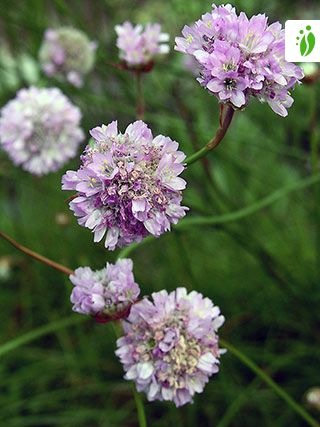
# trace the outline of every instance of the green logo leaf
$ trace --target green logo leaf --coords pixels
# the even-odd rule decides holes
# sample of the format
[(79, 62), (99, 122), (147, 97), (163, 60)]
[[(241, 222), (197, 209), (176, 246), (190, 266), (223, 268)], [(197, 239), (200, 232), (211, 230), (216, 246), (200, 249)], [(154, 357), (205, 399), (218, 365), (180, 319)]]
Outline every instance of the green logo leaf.
[(308, 34), (303, 35), (303, 36), (300, 43), (300, 51), (301, 55), (305, 57), (309, 55), (313, 50), (315, 46), (316, 40), (314, 35), (313, 32), (309, 32)]

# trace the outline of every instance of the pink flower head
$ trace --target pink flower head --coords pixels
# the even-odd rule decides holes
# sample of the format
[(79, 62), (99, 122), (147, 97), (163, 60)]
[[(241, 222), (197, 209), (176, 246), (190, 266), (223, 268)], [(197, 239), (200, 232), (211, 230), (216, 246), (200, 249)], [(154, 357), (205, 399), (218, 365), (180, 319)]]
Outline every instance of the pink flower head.
[(74, 106), (58, 88), (31, 88), (19, 90), (14, 100), (8, 102), (1, 111), (0, 118), (0, 143), (15, 164), (20, 165), (27, 171), (39, 176), (44, 175), (57, 170), (76, 155), (77, 150), (84, 137), (83, 131), (80, 127), (81, 113), (78, 107)]
[(97, 127), (91, 130), (92, 142), (87, 147), (82, 157), (82, 165), (78, 171), (69, 171), (62, 177), (63, 190), (75, 190), (78, 196), (70, 202), (70, 207), (78, 218), (79, 224), (92, 230), (94, 234), (94, 239), (97, 243), (105, 236), (105, 246), (112, 250), (141, 240), (149, 234), (159, 236), (170, 229), (171, 222), (175, 224), (184, 216), (187, 209), (181, 205), (182, 197), (181, 193), (187, 184), (179, 176), (184, 169), (183, 161), (185, 157), (184, 153), (178, 150), (178, 143), (165, 136), (160, 135), (154, 138), (151, 131), (143, 121), (137, 121), (128, 126), (124, 134), (118, 133), (117, 122), (113, 122), (107, 126)]
[(96, 42), (91, 42), (85, 33), (71, 27), (62, 27), (57, 29), (48, 29), (45, 33), (43, 42), (41, 46), (39, 55), (42, 68), (45, 74), (50, 77), (56, 77), (66, 81), (77, 87), (83, 86), (83, 77), (92, 70), (95, 60), (95, 53), (97, 46)]
[(177, 37), (175, 49), (192, 56), (196, 59), (200, 67), (200, 75), (198, 82), (216, 96), (221, 103), (229, 103), (235, 108), (244, 108), (248, 103), (251, 96), (258, 98), (262, 102), (267, 102), (276, 113), (282, 116), (287, 116), (287, 108), (291, 106), (293, 102), (290, 92), (303, 76), (302, 69), (294, 64), (285, 61), (284, 43), (284, 31), (278, 22), (268, 25), (268, 18), (264, 15), (257, 15), (249, 19), (242, 11), (239, 16), (231, 5), (217, 6), (213, 4), (212, 12), (206, 14), (191, 27), (185, 26), (182, 32), (183, 37)]
[(73, 310), (79, 313), (94, 316), (99, 319), (116, 317), (129, 311), (131, 305), (137, 301), (140, 291), (138, 284), (134, 282), (134, 277), (132, 272), (133, 262), (129, 259), (122, 259), (113, 264), (107, 264), (104, 269), (97, 271), (93, 271), (88, 267), (80, 267), (69, 277), (74, 286), (71, 296), (71, 301), (73, 304)]
[(118, 349), (116, 353), (125, 369), (125, 379), (135, 381), (138, 391), (144, 391), (147, 395), (148, 400), (167, 400), (172, 401), (179, 407), (191, 401), (195, 393), (201, 393), (210, 376), (218, 372), (220, 355), (225, 351), (219, 349), (217, 330), (224, 322), (224, 317), (220, 314), (220, 310), (209, 299), (194, 291), (188, 294), (186, 288), (179, 288), (169, 294), (165, 290), (152, 294), (152, 301), (146, 298), (134, 305), (127, 320), (123, 322), (124, 331), (125, 335), (117, 341)]
[(117, 46), (120, 50), (120, 59), (123, 60), (128, 67), (137, 68), (144, 66), (153, 60), (156, 55), (161, 54), (165, 54), (169, 52), (169, 45), (165, 42), (169, 42), (169, 34), (161, 32), (161, 24), (147, 24), (143, 30), (142, 25), (133, 26), (130, 22), (125, 22), (124, 24), (115, 26), (115, 29), (118, 36), (117, 41)]

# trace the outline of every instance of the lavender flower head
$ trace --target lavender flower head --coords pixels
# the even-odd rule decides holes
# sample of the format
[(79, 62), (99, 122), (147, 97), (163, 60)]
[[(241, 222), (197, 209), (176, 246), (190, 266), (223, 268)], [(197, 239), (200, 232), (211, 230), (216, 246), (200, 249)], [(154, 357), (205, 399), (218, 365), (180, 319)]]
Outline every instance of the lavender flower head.
[(59, 78), (65, 79), (74, 86), (79, 87), (83, 86), (83, 77), (92, 70), (95, 60), (96, 43), (89, 40), (86, 34), (71, 27), (63, 27), (58, 29), (48, 29), (45, 33), (44, 38), (39, 55), (43, 70), (46, 75), (51, 77), (55, 76)]
[(179, 51), (193, 56), (198, 62), (201, 69), (198, 80), (208, 91), (216, 96), (221, 103), (230, 103), (233, 107), (243, 109), (248, 103), (251, 96), (258, 98), (262, 102), (267, 102), (276, 113), (282, 116), (287, 116), (287, 108), (291, 106), (293, 102), (290, 92), (303, 76), (301, 68), (285, 60), (285, 49), (284, 30), (279, 22), (269, 25), (267, 17), (263, 14), (252, 16), (249, 20), (244, 12), (237, 15), (236, 10), (230, 4), (216, 7), (214, 3), (212, 12), (206, 14), (191, 27), (185, 26), (182, 32), (184, 37), (177, 37), (175, 49)]
[(71, 296), (74, 311), (83, 314), (94, 316), (100, 319), (120, 317), (130, 310), (130, 306), (137, 301), (140, 291), (138, 284), (134, 280), (134, 276), (132, 270), (133, 264), (130, 259), (122, 259), (117, 261), (115, 265), (107, 263), (104, 269), (97, 271), (93, 271), (88, 267), (81, 267), (75, 270), (74, 274), (70, 275), (70, 279), (74, 286)]
[(158, 400), (171, 400), (179, 407), (191, 401), (195, 393), (201, 393), (210, 376), (218, 372), (220, 355), (225, 351), (219, 349), (217, 330), (224, 322), (224, 317), (220, 314), (220, 310), (208, 298), (204, 298), (200, 293), (193, 291), (188, 295), (186, 288), (179, 288), (169, 294), (165, 290), (151, 294), (153, 301), (144, 299), (133, 306), (127, 320), (123, 322), (125, 335), (117, 341), (118, 350), (116, 352), (126, 372), (125, 379), (135, 381), (138, 391), (145, 391), (149, 401)]
[(169, 51), (169, 45), (165, 42), (169, 42), (169, 34), (161, 32), (161, 24), (147, 24), (144, 29), (142, 25), (133, 26), (130, 22), (126, 22), (121, 25), (117, 25), (115, 29), (118, 36), (117, 41), (117, 46), (120, 50), (120, 57), (125, 63), (128, 68), (138, 68), (146, 65), (152, 61), (157, 54), (167, 54)]
[(55, 171), (76, 155), (77, 150), (84, 137), (83, 131), (80, 127), (81, 113), (79, 109), (71, 103), (65, 95), (57, 88), (31, 88), (19, 90), (14, 100), (8, 102), (1, 111), (0, 118), (0, 143), (9, 156), (16, 165), (21, 165), (23, 169), (39, 176)]
[(143, 121), (137, 121), (128, 126), (124, 134), (118, 133), (117, 122), (113, 122), (107, 126), (97, 127), (91, 130), (93, 140), (87, 147), (82, 157), (82, 165), (78, 171), (68, 171), (62, 178), (63, 190), (77, 190), (77, 197), (70, 202), (70, 207), (78, 218), (78, 223), (94, 231), (94, 242), (101, 241), (106, 233), (105, 247), (112, 250), (141, 240), (150, 233), (155, 236), (159, 236), (166, 231), (170, 230), (170, 223), (177, 223), (185, 214), (186, 208), (180, 205), (182, 200), (181, 191), (185, 188), (186, 184), (184, 180), (178, 176), (184, 170), (183, 161), (186, 155), (178, 150), (178, 143), (165, 136), (160, 135), (154, 138), (151, 131)]

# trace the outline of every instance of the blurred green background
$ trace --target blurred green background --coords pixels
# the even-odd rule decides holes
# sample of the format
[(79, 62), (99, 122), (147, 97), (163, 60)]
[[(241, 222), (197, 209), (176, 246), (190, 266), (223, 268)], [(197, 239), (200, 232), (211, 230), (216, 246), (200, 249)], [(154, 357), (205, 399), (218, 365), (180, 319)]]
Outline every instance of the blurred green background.
[[(227, 320), (221, 331), (222, 336), (250, 357), (301, 404), (305, 405), (305, 393), (311, 386), (319, 386), (320, 327), (320, 229), (320, 184), (282, 195), (273, 204), (235, 221), (223, 222), (217, 225), (180, 228), (132, 252), (135, 276), (145, 295), (164, 288), (172, 290), (181, 284), (199, 290), (219, 305)], [(122, 369), (114, 355), (115, 343), (111, 325), (100, 325), (74, 314), (69, 326), (60, 322), (72, 315), (69, 299), (71, 287), (68, 277), (19, 253), (6, 242), (0, 241), (1, 342), (0, 347), (0, 426), (100, 426), (137, 426), (136, 415), (129, 382), (122, 380)], [(171, 37), (171, 45), (184, 25), (193, 21), (210, 9), (211, 1), (160, 0), (51, 0), (0, 0), (0, 107), (13, 97), (19, 88), (33, 84), (40, 86), (58, 86), (82, 109), (84, 132), (95, 126), (117, 119), (122, 130), (135, 119), (135, 88), (131, 74), (110, 67), (107, 62), (117, 62), (114, 26), (128, 19), (135, 23), (160, 22)], [(268, 106), (253, 101), (244, 113), (237, 114), (230, 131), (218, 150), (210, 154), (207, 165), (213, 180), (208, 179), (200, 161), (191, 166), (184, 175), (188, 182), (184, 203), (191, 207), (190, 216), (217, 216), (249, 206), (276, 191), (319, 172), (316, 146), (319, 135), (319, 83), (301, 85), (294, 93), (295, 102), (286, 119), (276, 116)], [(40, 179), (14, 167), (5, 154), (0, 151), (0, 229), (34, 250), (71, 268), (86, 264), (98, 270), (108, 261), (113, 261), (118, 253), (107, 252), (101, 244), (94, 244), (91, 232), (78, 226), (66, 203), (67, 193), (61, 191), (60, 180), (65, 170), (77, 168), (79, 160), (75, 159), (58, 172)], [(146, 411), (151, 426), (270, 427), (298, 427), (306, 425), (288, 406), (230, 353), (223, 357), (220, 373), (211, 380), (203, 393), (195, 398), (195, 403), (178, 410), (170, 403), (146, 403)], [(144, 80), (147, 120), (155, 134), (161, 133), (177, 140), (187, 155), (204, 145), (212, 136), (219, 123), (217, 100), (204, 91), (184, 64), (185, 56), (172, 50)], [(48, 26), (71, 25), (82, 30), (99, 43), (97, 64), (81, 91), (46, 79), (39, 69), (37, 59), (43, 33)], [(247, 14), (266, 13), (271, 21), (320, 17), (319, 1), (238, 0), (232, 3)], [(15, 338), (43, 325), (49, 325), (51, 332), (3, 354), (3, 343), (19, 344)]]

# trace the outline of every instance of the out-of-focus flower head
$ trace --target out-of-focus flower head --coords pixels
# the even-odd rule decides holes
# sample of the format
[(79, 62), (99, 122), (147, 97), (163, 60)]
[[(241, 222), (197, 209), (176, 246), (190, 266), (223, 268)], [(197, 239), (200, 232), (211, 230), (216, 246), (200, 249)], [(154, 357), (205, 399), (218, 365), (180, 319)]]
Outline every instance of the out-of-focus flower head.
[(307, 392), (305, 396), (307, 404), (314, 409), (320, 411), (320, 387), (311, 387)]
[(124, 24), (115, 26), (115, 29), (118, 37), (117, 40), (117, 46), (120, 51), (120, 59), (124, 62), (126, 67), (130, 69), (142, 69), (149, 64), (151, 64), (156, 56), (160, 54), (167, 54), (170, 49), (167, 43), (169, 40), (169, 34), (161, 32), (161, 24), (147, 24), (144, 29), (142, 25), (133, 26), (130, 22), (125, 22)]
[(198, 61), (200, 68), (200, 75), (198, 80), (208, 91), (216, 96), (221, 103), (229, 103), (235, 108), (244, 108), (248, 103), (251, 96), (258, 98), (262, 102), (267, 102), (276, 113), (282, 116), (287, 116), (287, 108), (291, 106), (293, 102), (290, 92), (303, 76), (301, 68), (296, 65), (285, 60), (285, 49), (284, 30), (279, 22), (269, 25), (267, 17), (263, 14), (253, 16), (249, 19), (242, 11), (238, 16), (236, 10), (230, 4), (219, 6), (213, 5), (212, 12), (206, 14), (191, 27), (185, 26), (182, 32), (184, 37), (177, 37), (175, 49), (182, 52), (193, 56)]
[(13, 268), (14, 264), (14, 260), (13, 257), (7, 256), (1, 256), (0, 259), (0, 282), (8, 280), (10, 278)]
[(55, 216), (55, 223), (60, 226), (63, 227), (65, 227), (70, 224), (71, 220), (70, 215), (65, 213), (66, 212), (57, 212)]
[(133, 265), (131, 259), (122, 259), (113, 264), (107, 263), (106, 268), (95, 272), (88, 267), (80, 267), (69, 277), (74, 286), (71, 296), (71, 301), (73, 304), (73, 310), (79, 313), (94, 316), (100, 321), (121, 318), (125, 317), (129, 314), (130, 308), (137, 300), (140, 293), (140, 289), (138, 285), (134, 280), (134, 276), (132, 271)]
[(320, 78), (320, 67), (319, 69), (318, 63), (300, 63), (301, 68), (302, 68), (304, 73), (304, 77), (303, 82), (309, 84), (313, 84), (317, 82)]
[(218, 372), (220, 355), (225, 351), (219, 349), (217, 331), (224, 321), (219, 309), (209, 299), (194, 291), (188, 294), (185, 288), (179, 288), (169, 294), (165, 291), (156, 292), (152, 294), (152, 301), (146, 298), (134, 305), (127, 320), (123, 322), (125, 335), (117, 340), (118, 349), (116, 352), (126, 372), (125, 379), (135, 381), (138, 391), (146, 392), (148, 400), (171, 400), (179, 407), (191, 401), (195, 393), (201, 393), (210, 376)]
[(71, 27), (63, 27), (56, 29), (48, 29), (45, 33), (43, 42), (41, 46), (39, 55), (42, 68), (45, 74), (50, 77), (56, 77), (65, 79), (74, 86), (79, 87), (83, 86), (83, 77), (92, 70), (95, 60), (95, 53), (97, 46), (96, 42), (90, 41), (85, 33)]
[(3, 148), (16, 165), (21, 165), (24, 170), (40, 176), (57, 170), (76, 155), (77, 150), (84, 137), (83, 131), (80, 127), (81, 113), (78, 107), (74, 106), (58, 88), (31, 88), (19, 90), (14, 100), (8, 102), (1, 111), (0, 118), (0, 141)]
[(105, 245), (110, 250), (140, 241), (149, 234), (159, 236), (166, 231), (170, 230), (170, 223), (176, 224), (184, 215), (187, 209), (181, 205), (182, 197), (181, 192), (186, 186), (185, 181), (179, 176), (184, 169), (183, 161), (185, 157), (184, 153), (178, 150), (178, 143), (165, 136), (160, 135), (154, 138), (151, 131), (143, 121), (137, 121), (128, 126), (123, 134), (118, 132), (117, 122), (113, 122), (107, 126), (97, 127), (91, 130), (92, 141), (87, 147), (82, 157), (82, 165), (78, 171), (68, 171), (62, 178), (63, 190), (77, 190), (77, 196), (70, 203), (70, 207), (78, 218), (79, 224), (88, 228), (94, 232), (94, 241), (99, 242), (106, 234)]

